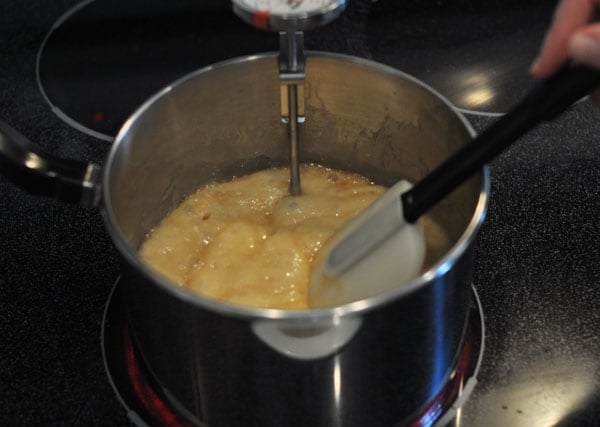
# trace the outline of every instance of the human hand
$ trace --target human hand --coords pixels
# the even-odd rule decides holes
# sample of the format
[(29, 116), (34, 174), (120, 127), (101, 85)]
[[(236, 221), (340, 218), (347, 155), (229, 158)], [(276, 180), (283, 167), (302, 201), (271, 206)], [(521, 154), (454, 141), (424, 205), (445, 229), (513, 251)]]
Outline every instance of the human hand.
[(590, 23), (597, 6), (600, 6), (600, 0), (562, 0), (556, 9), (553, 21), (547, 33), (538, 57), (534, 62), (531, 69), (533, 75), (538, 78), (544, 78), (549, 76), (561, 66), (569, 58), (579, 62), (600, 69), (600, 23)]
[[(553, 21), (547, 33), (538, 57), (534, 62), (531, 68), (531, 74), (537, 78), (547, 78), (569, 59), (596, 68), (600, 69), (600, 23), (591, 23), (595, 13), (600, 5), (600, 0), (562, 0), (556, 9)], [(594, 103), (600, 107), (600, 91), (596, 91), (592, 96)]]

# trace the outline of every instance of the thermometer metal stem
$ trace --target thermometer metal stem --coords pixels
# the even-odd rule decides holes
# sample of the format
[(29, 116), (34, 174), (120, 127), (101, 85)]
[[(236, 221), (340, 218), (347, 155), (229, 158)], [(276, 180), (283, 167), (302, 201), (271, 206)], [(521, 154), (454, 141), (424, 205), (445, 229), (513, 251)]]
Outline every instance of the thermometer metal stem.
[(234, 13), (251, 25), (260, 29), (280, 32), (279, 74), (281, 83), (281, 113), (282, 121), (288, 124), (289, 130), (290, 154), (290, 192), (293, 196), (301, 193), (299, 163), (299, 123), (304, 123), (304, 62), (303, 31), (327, 24), (339, 16), (346, 7), (346, 0), (232, 0)]
[(299, 195), (301, 191), (299, 161), (299, 128), (298, 124), (304, 122), (304, 62), (303, 33), (299, 32), (289, 33), (283, 31), (280, 35), (280, 49), (279, 62), (281, 90), (282, 122), (288, 123), (289, 129), (290, 153), (290, 195)]

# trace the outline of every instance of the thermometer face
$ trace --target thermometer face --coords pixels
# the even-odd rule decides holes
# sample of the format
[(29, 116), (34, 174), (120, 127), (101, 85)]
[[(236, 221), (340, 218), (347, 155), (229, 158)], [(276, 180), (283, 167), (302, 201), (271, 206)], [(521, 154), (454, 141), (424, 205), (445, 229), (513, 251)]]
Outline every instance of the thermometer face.
[(347, 0), (233, 0), (234, 12), (247, 22), (256, 27), (267, 30), (280, 31), (301, 31), (323, 25), (336, 18), (345, 8)]

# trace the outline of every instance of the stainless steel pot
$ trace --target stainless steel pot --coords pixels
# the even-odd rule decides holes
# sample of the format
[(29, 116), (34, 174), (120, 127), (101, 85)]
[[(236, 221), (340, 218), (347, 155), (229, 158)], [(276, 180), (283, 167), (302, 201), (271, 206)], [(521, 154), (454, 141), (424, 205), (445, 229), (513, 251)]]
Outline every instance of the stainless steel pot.
[[(148, 231), (186, 196), (203, 184), (287, 163), (289, 154), (286, 127), (280, 123), (279, 85), (276, 55), (260, 55), (233, 60), (200, 70), (174, 83), (149, 100), (126, 122), (117, 137), (105, 165), (101, 187), (93, 177), (97, 168), (82, 165), (71, 181), (81, 177), (76, 199), (83, 192), (90, 201), (101, 200), (106, 226), (124, 260), (122, 292), (134, 341), (147, 367), (172, 404), (199, 425), (222, 426), (332, 426), (394, 425), (408, 420), (439, 392), (450, 376), (463, 342), (471, 294), (470, 288), (474, 241), (487, 206), (488, 178), (485, 170), (465, 183), (431, 212), (431, 217), (445, 230), (451, 243), (439, 253), (429, 254), (426, 271), (411, 283), (385, 295), (330, 309), (291, 311), (237, 307), (214, 301), (174, 286), (138, 258), (137, 249)], [(352, 57), (311, 52), (306, 59), (306, 122), (300, 128), (302, 161), (357, 172), (388, 186), (403, 178), (416, 181), (473, 137), (470, 125), (442, 97), (418, 81), (389, 67)], [(4, 130), (3, 142), (21, 138), (13, 133)]]

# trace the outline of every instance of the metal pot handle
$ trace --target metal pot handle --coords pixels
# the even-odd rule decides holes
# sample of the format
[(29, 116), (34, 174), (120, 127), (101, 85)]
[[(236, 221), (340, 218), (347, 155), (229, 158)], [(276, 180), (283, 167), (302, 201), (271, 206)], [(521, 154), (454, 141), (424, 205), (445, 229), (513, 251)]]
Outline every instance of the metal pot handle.
[(97, 206), (100, 199), (100, 167), (96, 164), (67, 159), (60, 159), (43, 152), (20, 133), (0, 119), (0, 173), (24, 190), (33, 194), (49, 196), (61, 201), (77, 203), (90, 207)]

